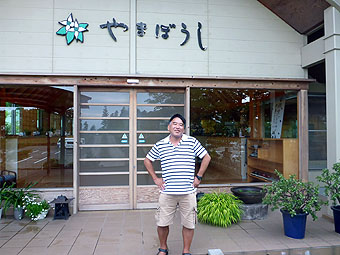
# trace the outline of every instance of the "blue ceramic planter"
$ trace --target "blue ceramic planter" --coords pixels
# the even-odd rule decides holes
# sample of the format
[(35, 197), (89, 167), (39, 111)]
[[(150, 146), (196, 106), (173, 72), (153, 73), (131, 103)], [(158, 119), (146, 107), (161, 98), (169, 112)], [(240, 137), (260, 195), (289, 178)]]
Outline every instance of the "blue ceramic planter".
[(332, 206), (331, 209), (333, 210), (334, 222), (335, 228), (335, 232), (340, 234), (340, 205), (336, 206)]
[(305, 236), (306, 225), (307, 213), (302, 213), (292, 217), (291, 216), (288, 211), (280, 210), (282, 214), (283, 218), (284, 232), (286, 236), (297, 239), (303, 239)]

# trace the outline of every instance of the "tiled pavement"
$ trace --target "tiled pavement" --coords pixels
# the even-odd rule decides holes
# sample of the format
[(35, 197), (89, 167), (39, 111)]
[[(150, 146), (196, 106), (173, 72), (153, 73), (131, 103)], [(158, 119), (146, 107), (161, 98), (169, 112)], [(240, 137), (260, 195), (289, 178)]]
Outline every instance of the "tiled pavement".
[[(32, 254), (37, 255), (44, 254), (68, 254), (72, 255), (79, 254), (83, 255), (92, 254), (98, 255), (115, 254), (123, 255), (127, 254), (148, 255), (153, 255), (157, 253), (158, 243), (153, 210), (137, 210), (127, 211), (109, 211), (81, 212), (72, 216), (67, 220), (52, 220), (52, 216), (42, 221), (32, 222), (26, 219), (19, 221), (13, 220), (11, 215), (0, 220), (0, 255), (21, 254)], [(333, 224), (326, 219), (321, 217), (315, 222), (308, 220), (307, 225), (306, 237), (302, 240), (292, 239), (284, 236), (282, 226), (282, 220), (279, 212), (269, 212), (267, 219), (263, 220), (243, 221), (226, 229), (202, 224), (198, 224), (195, 233), (192, 249), (192, 255), (207, 254), (209, 249), (220, 249), (226, 254), (247, 255), (340, 255), (340, 234), (335, 233)], [(170, 229), (170, 233), (168, 241), (170, 255), (180, 255), (182, 246), (181, 228), (179, 222), (179, 217), (176, 217), (176, 222)]]

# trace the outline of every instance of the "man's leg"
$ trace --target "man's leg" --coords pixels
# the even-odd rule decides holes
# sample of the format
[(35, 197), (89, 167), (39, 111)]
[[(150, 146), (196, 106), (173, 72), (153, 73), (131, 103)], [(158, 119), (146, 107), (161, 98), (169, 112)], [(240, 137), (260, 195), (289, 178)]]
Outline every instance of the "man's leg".
[[(159, 201), (159, 208), (156, 214), (157, 228), (158, 235), (160, 243), (160, 248), (163, 249), (167, 249), (167, 240), (169, 232), (169, 225), (173, 224), (173, 218), (174, 218), (177, 206), (177, 197), (173, 195), (160, 194)], [(167, 253), (163, 252), (158, 253), (161, 255), (165, 255)]]
[(181, 215), (181, 222), (183, 226), (182, 230), (183, 242), (183, 253), (190, 253), (190, 248), (192, 243), (196, 221), (196, 209), (197, 205), (196, 198), (196, 193), (192, 193), (187, 195), (183, 195), (183, 196), (179, 203)]
[[(158, 226), (157, 229), (159, 239), (160, 243), (160, 248), (165, 249), (169, 248), (167, 246), (167, 240), (169, 232), (169, 226), (163, 227)], [(160, 252), (159, 254), (165, 254), (164, 252)]]
[(194, 229), (189, 229), (183, 226), (182, 232), (183, 238), (183, 253), (190, 253), (190, 249), (194, 234)]

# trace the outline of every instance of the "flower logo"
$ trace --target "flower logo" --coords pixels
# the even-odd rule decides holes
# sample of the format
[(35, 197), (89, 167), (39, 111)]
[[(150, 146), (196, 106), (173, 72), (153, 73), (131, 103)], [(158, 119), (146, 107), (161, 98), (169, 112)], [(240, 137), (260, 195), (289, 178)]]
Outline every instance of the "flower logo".
[(83, 32), (89, 31), (86, 29), (89, 23), (78, 23), (78, 19), (73, 20), (73, 16), (72, 13), (68, 16), (67, 20), (64, 20), (60, 22), (57, 22), (61, 25), (64, 25), (55, 33), (58, 35), (65, 36), (66, 38), (67, 45), (69, 45), (74, 39), (83, 43), (84, 39), (83, 34)]

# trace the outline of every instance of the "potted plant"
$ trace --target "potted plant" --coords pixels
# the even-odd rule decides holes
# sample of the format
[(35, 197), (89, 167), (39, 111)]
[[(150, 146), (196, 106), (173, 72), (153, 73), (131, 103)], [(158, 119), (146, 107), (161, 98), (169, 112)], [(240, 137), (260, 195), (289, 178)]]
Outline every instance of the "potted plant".
[[(332, 173), (328, 168), (322, 170), (321, 176), (316, 176), (317, 180), (325, 184), (324, 189), (325, 187), (325, 195), (328, 196), (332, 203), (331, 209), (333, 210), (334, 222), (335, 228), (335, 232), (339, 233), (340, 235), (340, 163), (336, 163), (333, 165), (333, 169)], [(326, 201), (327, 206), (329, 203), (329, 201)]]
[(5, 205), (4, 204), (5, 212), (11, 206), (13, 206), (14, 212), (14, 218), (18, 220), (22, 219), (24, 215), (24, 209), (26, 205), (26, 201), (33, 198), (37, 197), (37, 194), (30, 190), (31, 188), (34, 184), (30, 184), (26, 187), (22, 188), (13, 188), (13, 185), (9, 187), (6, 194)]
[(310, 182), (303, 182), (297, 179), (295, 175), (291, 175), (287, 180), (279, 171), (275, 170), (275, 172), (279, 178), (277, 181), (272, 182), (272, 185), (268, 185), (265, 187), (266, 195), (263, 200), (263, 203), (272, 206), (271, 210), (280, 209), (283, 216), (284, 231), (286, 236), (298, 239), (302, 239), (305, 235), (306, 219), (309, 213), (315, 221), (317, 218), (316, 212), (321, 210), (322, 201), (319, 197), (319, 191), (318, 186)]
[(36, 198), (30, 198), (26, 201), (25, 212), (26, 214), (31, 220), (36, 221), (42, 219), (44, 219), (47, 215), (50, 207), (49, 203), (45, 200), (40, 201)]
[(198, 212), (197, 216), (199, 221), (201, 222), (223, 227), (227, 227), (233, 223), (236, 223), (241, 220), (242, 211), (240, 208), (240, 206), (243, 202), (233, 195), (226, 193), (221, 193), (213, 192), (215, 193), (204, 194), (200, 199), (198, 203)]
[(7, 195), (8, 191), (8, 189), (6, 185), (6, 183), (4, 183), (2, 187), (0, 189), (0, 220), (2, 216), (2, 212), (4, 208)]

